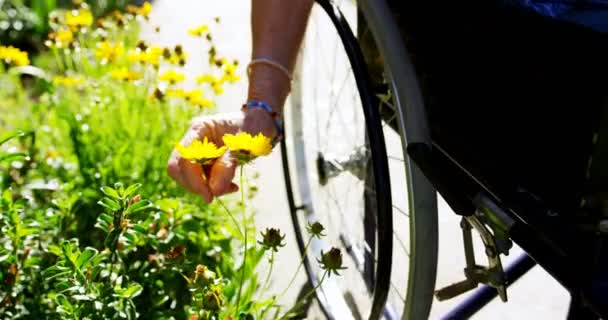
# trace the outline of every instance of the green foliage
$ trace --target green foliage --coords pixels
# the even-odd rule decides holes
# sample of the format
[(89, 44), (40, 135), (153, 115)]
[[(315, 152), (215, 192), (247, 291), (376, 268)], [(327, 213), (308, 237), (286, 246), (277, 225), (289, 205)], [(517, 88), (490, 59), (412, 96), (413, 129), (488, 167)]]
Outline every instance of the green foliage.
[[(172, 86), (162, 88), (164, 97), (153, 97), (162, 85), (158, 80), (160, 67), (181, 68), (170, 61), (162, 61), (164, 65), (140, 64), (135, 71), (142, 76), (135, 81), (119, 79), (112, 72), (133, 66), (126, 56), (144, 45), (137, 40), (138, 25), (134, 16), (124, 14), (120, 21), (108, 20), (104, 28), (114, 36), (110, 39), (97, 33), (73, 31), (80, 54), (63, 47), (52, 47), (37, 60), (45, 62), (40, 69), (34, 66), (16, 67), (0, 62), (0, 148), (0, 314), (2, 319), (188, 319), (193, 316), (203, 319), (218, 319), (232, 313), (241, 270), (245, 269), (247, 287), (243, 296), (244, 308), (252, 310), (256, 282), (255, 269), (264, 253), (255, 247), (249, 247), (246, 265), (240, 262), (241, 251), (233, 249), (240, 244), (238, 231), (221, 206), (206, 204), (198, 197), (185, 192), (166, 175), (166, 163), (173, 146), (195, 115), (209, 112), (197, 106), (189, 97), (169, 96), (167, 90), (178, 90)], [(120, 55), (107, 62), (96, 54), (99, 45), (105, 41), (120, 43), (123, 49)], [(212, 63), (206, 72), (222, 72), (222, 64)], [(83, 79), (80, 84), (70, 83), (64, 79)]]
[[(47, 40), (48, 50), (35, 59), (35, 67), (0, 56), (0, 229), (0, 314), (2, 319), (244, 319), (278, 317), (282, 308), (265, 293), (272, 269), (273, 255), (283, 244), (284, 234), (272, 228), (263, 235), (264, 239), (247, 239), (246, 235), (257, 236), (246, 202), (256, 191), (255, 186), (247, 186), (241, 181), (241, 201), (205, 203), (198, 196), (187, 193), (166, 175), (166, 164), (170, 153), (193, 117), (211, 112), (213, 97), (223, 92), (223, 85), (237, 81), (237, 62), (219, 56), (207, 25), (202, 25), (193, 34), (210, 47), (207, 56), (201, 57), (208, 65), (197, 80), (197, 87), (187, 90), (162, 77), (165, 69), (182, 72), (187, 55), (181, 46), (162, 47), (140, 41), (137, 36), (139, 23), (145, 23), (149, 8), (130, 7), (128, 13), (116, 13), (95, 22), (88, 18), (98, 14), (95, 8), (82, 4), (70, 11), (51, 11), (55, 0), (38, 0), (32, 7), (40, 15), (48, 13), (54, 18), (48, 26), (55, 34)], [(262, 285), (258, 280), (258, 265), (270, 253), (271, 266)], [(102, 1), (109, 5), (120, 5), (121, 1)], [(68, 15), (84, 18), (68, 22)], [(233, 213), (242, 212), (241, 222)], [(319, 226), (317, 232), (320, 238), (323, 227)]]

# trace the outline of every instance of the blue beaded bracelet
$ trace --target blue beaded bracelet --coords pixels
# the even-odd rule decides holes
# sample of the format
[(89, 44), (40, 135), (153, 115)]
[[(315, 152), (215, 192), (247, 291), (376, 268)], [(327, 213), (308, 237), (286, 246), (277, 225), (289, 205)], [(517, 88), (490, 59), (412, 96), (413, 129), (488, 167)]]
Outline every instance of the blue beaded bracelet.
[(243, 109), (248, 108), (252, 108), (257, 107), (262, 109), (266, 111), (270, 114), (273, 119), (275, 123), (275, 127), (277, 131), (277, 135), (273, 141), (273, 145), (274, 145), (283, 138), (284, 130), (283, 132), (283, 127), (281, 123), (281, 118), (280, 113), (274, 111), (272, 107), (262, 101), (252, 100), (243, 105)]

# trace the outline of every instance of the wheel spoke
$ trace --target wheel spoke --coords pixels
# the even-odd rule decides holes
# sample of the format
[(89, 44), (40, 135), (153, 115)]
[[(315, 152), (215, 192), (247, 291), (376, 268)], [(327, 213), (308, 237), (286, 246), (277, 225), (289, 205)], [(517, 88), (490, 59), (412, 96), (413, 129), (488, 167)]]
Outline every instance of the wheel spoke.
[(398, 207), (394, 205), (392, 205), (393, 209), (394, 209), (398, 212), (406, 217), (410, 218), (409, 217), (409, 214), (402, 209), (401, 209)]
[(402, 239), (401, 239), (397, 233), (393, 230), (393, 234), (397, 241), (400, 245), (408, 257), (410, 256), (409, 251), (406, 246)]

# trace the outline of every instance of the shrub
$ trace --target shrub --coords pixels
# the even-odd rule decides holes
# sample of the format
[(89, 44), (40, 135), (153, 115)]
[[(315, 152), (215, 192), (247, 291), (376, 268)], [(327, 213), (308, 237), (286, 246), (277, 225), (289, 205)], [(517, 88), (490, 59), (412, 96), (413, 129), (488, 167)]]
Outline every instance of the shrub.
[[(229, 149), (241, 165), (241, 201), (205, 203), (197, 196), (186, 193), (167, 176), (165, 168), (169, 154), (193, 116), (212, 112), (215, 95), (223, 94), (223, 87), (238, 80), (237, 62), (220, 55), (213, 45), (211, 33), (215, 24), (195, 27), (188, 32), (208, 44), (207, 69), (195, 78), (197, 86), (185, 90), (183, 67), (189, 57), (181, 46), (163, 47), (137, 40), (138, 24), (146, 22), (150, 6), (134, 7), (96, 19), (90, 8), (84, 3), (72, 9), (51, 12), (50, 33), (45, 43), (48, 49), (31, 64), (28, 54), (10, 46), (0, 46), (0, 127), (4, 133), (0, 137), (0, 311), (3, 319), (124, 319), (245, 319), (279, 317), (282, 309), (276, 302), (277, 296), (266, 296), (275, 252), (283, 246), (284, 233), (269, 227), (257, 241), (245, 192), (243, 173), (245, 164), (271, 151), (270, 140), (260, 135), (253, 137), (244, 133), (224, 136), (225, 146), (207, 154), (196, 154), (195, 145), (178, 147), (191, 161), (204, 165)], [(341, 253), (335, 249), (320, 257), (326, 271), (322, 278), (341, 269)], [(270, 258), (270, 267), (260, 284), (256, 268), (265, 257)], [(323, 227), (319, 224), (310, 225), (310, 239), (322, 236)], [(286, 319), (298, 314), (299, 302), (280, 316)], [(282, 294), (289, 289), (295, 278), (295, 274)], [(239, 221), (232, 212), (242, 212)]]

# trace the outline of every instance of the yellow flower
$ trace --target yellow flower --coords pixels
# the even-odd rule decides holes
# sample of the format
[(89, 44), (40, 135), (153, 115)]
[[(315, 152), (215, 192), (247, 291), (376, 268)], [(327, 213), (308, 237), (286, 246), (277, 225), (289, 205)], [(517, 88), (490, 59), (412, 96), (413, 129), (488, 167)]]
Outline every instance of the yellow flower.
[(210, 74), (205, 74), (201, 76), (198, 76), (196, 79), (197, 83), (200, 84), (208, 83), (211, 87), (216, 95), (218, 95), (224, 93), (224, 89), (222, 85), (225, 81), (223, 78), (219, 79), (214, 76)]
[(145, 2), (139, 9), (138, 14), (145, 17), (148, 17), (151, 12), (152, 8), (151, 4), (149, 2)]
[(226, 63), (228, 64), (224, 64), (224, 76), (222, 77), (222, 81), (227, 81), (231, 83), (233, 83), (239, 80), (240, 80), (240, 75), (239, 77), (236, 73), (237, 64)]
[(146, 54), (145, 52), (140, 50), (141, 49), (136, 49), (132, 50), (127, 51), (127, 60), (131, 63), (144, 63), (144, 62), (146, 58)]
[(65, 17), (65, 21), (66, 25), (74, 29), (91, 26), (93, 22), (93, 16), (90, 10), (86, 9), (81, 9), (77, 10), (71, 10), (67, 11)]
[(207, 99), (206, 98), (201, 96), (202, 97), (198, 97), (191, 99), (190, 98), (190, 103), (191, 103), (196, 106), (203, 108), (212, 108), (214, 105), (212, 101)]
[(18, 49), (12, 46), (0, 46), (0, 60), (3, 60), (7, 64), (12, 64), (18, 66), (22, 66), (29, 65), (30, 62), (28, 56), (27, 52)]
[(215, 94), (218, 95), (222, 94), (224, 93), (224, 89), (222, 85), (222, 82), (216, 82), (212, 84), (212, 88)]
[(160, 81), (169, 82), (167, 83), (173, 84), (184, 81), (186, 76), (182, 73), (178, 72), (174, 70), (169, 70), (160, 75), (159, 78)]
[(198, 37), (202, 37), (204, 33), (208, 32), (209, 28), (208, 26), (203, 24), (194, 28), (189, 29), (188, 32), (190, 35)]
[(129, 5), (126, 7), (126, 11), (131, 14), (136, 15), (142, 16), (146, 18), (148, 18), (148, 17), (151, 12), (152, 7), (150, 3), (149, 2), (145, 2), (141, 7), (139, 7), (135, 5)]
[(185, 92), (184, 98), (189, 101), (193, 101), (197, 99), (199, 99), (203, 97), (203, 91), (199, 89), (197, 89), (187, 92)]
[(111, 43), (107, 41), (102, 41), (104, 42), (99, 43), (96, 50), (95, 54), (97, 58), (102, 60), (103, 63), (110, 62), (114, 61), (123, 54), (124, 50), (124, 46), (122, 42), (116, 43)]
[(66, 28), (63, 28), (55, 32), (50, 33), (48, 38), (54, 42), (48, 42), (51, 44), (48, 46), (55, 46), (60, 48), (65, 46), (66, 45), (71, 43), (74, 39), (74, 38), (73, 34), (71, 30)]
[(175, 53), (170, 56), (168, 60), (169, 62), (170, 63), (174, 65), (181, 65), (181, 66), (185, 65), (188, 55), (184, 52), (183, 52), (179, 54)]
[(128, 81), (132, 81), (139, 80), (141, 77), (140, 73), (134, 72), (125, 67), (121, 67), (123, 68), (116, 69), (111, 72), (111, 76), (116, 79), (121, 80)]
[(132, 63), (137, 63), (148, 64), (153, 66), (157, 66), (160, 64), (160, 60), (162, 56), (163, 49), (157, 46), (153, 46), (148, 48), (144, 51), (138, 48), (133, 50), (130, 50), (127, 54), (127, 60)]
[(253, 136), (245, 132), (241, 132), (235, 135), (231, 134), (224, 134), (223, 139), (224, 143), (231, 151), (236, 158), (242, 162), (247, 162), (251, 160), (255, 157), (268, 155), (272, 150), (271, 139), (265, 136), (261, 133), (255, 136)]
[(208, 83), (212, 83), (217, 81), (216, 77), (210, 74), (203, 74), (205, 75), (198, 76), (196, 79), (197, 83), (199, 84)]
[(56, 85), (68, 87), (79, 86), (84, 84), (85, 82), (84, 78), (77, 76), (72, 77), (70, 76), (55, 76), (53, 79), (53, 83)]
[(224, 154), (226, 150), (226, 146), (218, 147), (213, 142), (209, 142), (206, 136), (203, 141), (198, 140), (194, 140), (187, 146), (185, 146), (180, 143), (178, 143), (175, 147), (181, 157), (185, 159), (193, 162), (197, 162), (204, 165), (208, 164), (212, 161), (220, 157)]
[(222, 78), (222, 82), (227, 81), (231, 83), (234, 83), (242, 79), (232, 70), (230, 71), (228, 70), (226, 70), (224, 71), (224, 75)]
[(166, 91), (166, 96), (172, 97), (183, 98), (187, 96), (187, 92), (182, 89), (170, 89)]

